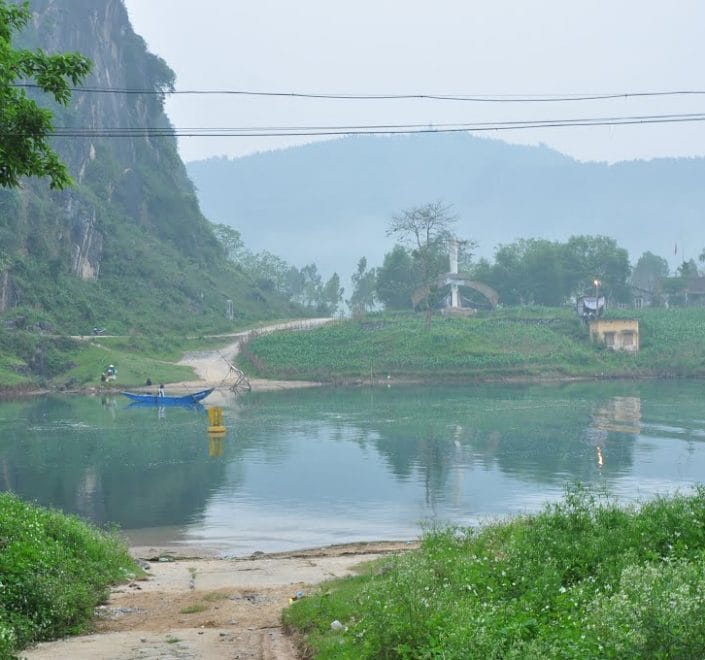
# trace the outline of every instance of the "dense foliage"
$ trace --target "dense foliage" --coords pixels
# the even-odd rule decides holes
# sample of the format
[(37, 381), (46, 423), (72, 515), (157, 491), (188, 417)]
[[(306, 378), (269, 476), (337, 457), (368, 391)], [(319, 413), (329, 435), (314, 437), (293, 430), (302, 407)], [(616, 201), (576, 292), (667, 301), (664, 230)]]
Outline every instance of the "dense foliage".
[(594, 279), (600, 280), (600, 290), (614, 302), (629, 301), (627, 283), (630, 273), (630, 266), (627, 251), (617, 245), (616, 240), (603, 236), (574, 236), (564, 243), (535, 239), (523, 239), (507, 245), (500, 246), (496, 252), (493, 263), (483, 260), (473, 268), (474, 277), (496, 289), (504, 305), (530, 304), (554, 306), (563, 304), (573, 297), (592, 292)]
[[(705, 656), (705, 488), (692, 495), (658, 499), (635, 509), (621, 509), (614, 503), (574, 487), (560, 504), (548, 505), (541, 513), (477, 529), (453, 529), (426, 534), (421, 549), (377, 564), (367, 575), (322, 586), (319, 592), (295, 603), (285, 614), (285, 621), (304, 632), (309, 648), (317, 658), (533, 658), (692, 658)], [(342, 630), (331, 630), (331, 621), (339, 620)]]
[(239, 232), (228, 225), (214, 224), (213, 229), (229, 261), (253, 277), (257, 285), (264, 291), (274, 292), (287, 300), (299, 304), (307, 310), (316, 314), (325, 315), (335, 315), (342, 300), (343, 289), (340, 285), (340, 277), (336, 272), (324, 283), (316, 263), (311, 263), (299, 268), (267, 250), (254, 253), (246, 247)]
[(28, 2), (20, 5), (0, 0), (0, 186), (15, 187), (19, 185), (21, 176), (32, 176), (49, 177), (52, 188), (63, 188), (71, 182), (66, 167), (61, 163), (58, 155), (49, 144), (49, 135), (53, 129), (51, 112), (40, 107), (18, 84), (34, 84), (44, 92), (49, 93), (57, 103), (67, 105), (71, 95), (70, 86), (79, 84), (90, 71), (91, 65), (88, 59), (77, 53), (48, 55), (41, 50), (14, 49), (12, 45), (13, 34), (22, 29), (31, 18)]
[(0, 657), (6, 658), (32, 642), (81, 632), (92, 619), (95, 606), (107, 598), (109, 585), (125, 580), (140, 572), (121, 541), (84, 523), (77, 518), (24, 503), (12, 495), (0, 493)]
[[(592, 292), (594, 280), (599, 280), (601, 292), (615, 302), (623, 302), (631, 300), (628, 282), (631, 270), (626, 249), (619, 247), (613, 239), (603, 236), (574, 236), (564, 243), (539, 239), (522, 239), (507, 245), (499, 245), (492, 262), (484, 258), (472, 265), (469, 252), (475, 244), (465, 241), (460, 243), (460, 273), (492, 287), (496, 290), (503, 305), (532, 305), (561, 306), (574, 298)], [(430, 285), (424, 297), (425, 306), (442, 307), (449, 293), (449, 286), (432, 287), (440, 276), (449, 272), (449, 233), (445, 229), (425, 245), (408, 247), (397, 245), (385, 255), (383, 263), (376, 271), (376, 298), (388, 309), (407, 309), (413, 306), (412, 295), (422, 287)], [(487, 307), (487, 301), (473, 291), (462, 288), (460, 295), (468, 300), (463, 306), (479, 308)]]

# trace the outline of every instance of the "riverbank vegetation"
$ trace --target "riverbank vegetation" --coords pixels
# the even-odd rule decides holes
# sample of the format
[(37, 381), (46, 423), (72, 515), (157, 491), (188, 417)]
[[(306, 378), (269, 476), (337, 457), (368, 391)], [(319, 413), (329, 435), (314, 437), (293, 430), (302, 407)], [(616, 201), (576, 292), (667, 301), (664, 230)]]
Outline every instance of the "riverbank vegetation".
[(249, 373), (263, 377), (319, 380), (325, 382), (375, 381), (399, 378), (438, 381), (453, 379), (465, 380), (500, 379), (635, 377), (700, 377), (705, 375), (705, 309), (691, 308), (612, 311), (610, 316), (638, 318), (640, 323), (641, 349), (637, 355), (611, 351), (590, 342), (588, 329), (571, 308), (512, 307), (465, 318), (437, 316), (429, 327), (421, 313), (381, 313), (344, 321), (302, 333), (279, 333), (264, 335), (251, 340), (242, 352), (240, 365)]
[[(638, 354), (614, 352), (590, 342), (588, 329), (571, 308), (522, 307), (505, 308), (464, 318), (435, 315), (430, 325), (420, 312), (383, 312), (339, 321), (303, 332), (255, 333), (237, 360), (249, 376), (282, 379), (305, 379), (331, 383), (422, 381), (540, 380), (586, 378), (705, 377), (705, 309), (693, 308), (608, 310), (607, 317), (639, 319), (641, 347)], [(139, 386), (147, 382), (175, 382), (192, 379), (192, 370), (175, 364), (185, 351), (219, 347), (230, 341), (227, 337), (190, 337), (173, 334), (128, 335), (121, 337), (97, 336), (82, 341), (35, 332), (30, 329), (18, 329), (0, 334), (0, 386), (8, 391), (39, 388), (72, 389), (100, 386), (100, 375), (111, 362), (118, 367), (120, 386)]]
[(701, 487), (694, 494), (660, 498), (636, 508), (621, 508), (608, 499), (574, 486), (560, 503), (547, 505), (540, 514), (518, 517), (477, 529), (449, 529), (427, 533), (419, 550), (374, 563), (360, 576), (325, 584), (316, 592), (293, 604), (284, 614), (285, 623), (303, 633), (307, 654), (319, 658), (578, 658), (632, 657), (637, 658), (693, 658), (705, 655), (705, 489)]
[(119, 383), (123, 386), (142, 386), (148, 378), (155, 382), (174, 382), (192, 379), (194, 374), (190, 368), (175, 364), (186, 351), (220, 347), (226, 342), (225, 338), (191, 337), (158, 334), (117, 337), (95, 336), (82, 339), (38, 333), (27, 329), (16, 329), (11, 332), (0, 331), (0, 388), (8, 392), (42, 388), (53, 389), (69, 389), (101, 386), (101, 375), (109, 364), (115, 364), (119, 371)]
[(25, 503), (9, 493), (0, 494), (0, 657), (7, 658), (17, 651), (36, 641), (51, 639), (84, 631), (92, 619), (95, 607), (107, 598), (109, 585), (137, 576), (141, 571), (128, 554), (126, 546), (115, 536), (92, 527), (77, 518)]

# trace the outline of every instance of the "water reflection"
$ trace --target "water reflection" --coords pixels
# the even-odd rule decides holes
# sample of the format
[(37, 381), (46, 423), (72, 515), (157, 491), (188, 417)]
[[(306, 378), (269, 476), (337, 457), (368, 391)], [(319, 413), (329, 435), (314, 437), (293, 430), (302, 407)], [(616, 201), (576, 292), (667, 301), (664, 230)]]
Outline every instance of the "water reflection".
[(209, 453), (210, 458), (219, 458), (223, 456), (224, 439), (226, 434), (224, 433), (208, 433)]
[(27, 499), (82, 515), (100, 524), (117, 523), (125, 528), (151, 526), (155, 524), (182, 524), (202, 511), (215, 485), (222, 481), (223, 465), (209, 461), (203, 444), (192, 441), (205, 435), (206, 421), (200, 410), (170, 409), (167, 420), (159, 419), (159, 411), (155, 407), (133, 409), (119, 401), (115, 405), (91, 398), (46, 397), (20, 403), (0, 404), (0, 488), (16, 492)]
[(326, 390), (253, 394), (224, 403), (223, 424), (229, 428), (229, 438), (206, 433), (209, 422), (204, 408), (160, 408), (125, 405), (119, 399), (51, 397), (0, 404), (0, 488), (82, 515), (100, 523), (115, 522), (127, 529), (160, 527), (178, 530), (191, 538), (214, 540), (228, 547), (247, 541), (265, 549), (282, 549), (286, 542), (295, 545), (376, 537), (390, 538), (416, 535), (420, 521), (471, 523), (484, 517), (531, 509), (559, 496), (566, 482), (605, 483), (618, 496), (638, 496), (692, 484), (705, 469), (705, 425), (697, 383), (602, 383), (554, 387), (489, 386), (363, 390)]
[(606, 447), (610, 444), (610, 452), (614, 452), (614, 445), (609, 442), (610, 433), (617, 434), (617, 441), (620, 437), (624, 440), (630, 437), (634, 439), (640, 434), (641, 408), (641, 398), (633, 396), (615, 396), (596, 408), (592, 415), (592, 422), (586, 431), (585, 436), (588, 443), (595, 446), (597, 457), (597, 467), (601, 469), (605, 466)]
[(641, 406), (641, 399), (633, 396), (617, 396), (610, 399), (593, 413), (593, 425), (601, 430), (636, 435), (640, 434)]

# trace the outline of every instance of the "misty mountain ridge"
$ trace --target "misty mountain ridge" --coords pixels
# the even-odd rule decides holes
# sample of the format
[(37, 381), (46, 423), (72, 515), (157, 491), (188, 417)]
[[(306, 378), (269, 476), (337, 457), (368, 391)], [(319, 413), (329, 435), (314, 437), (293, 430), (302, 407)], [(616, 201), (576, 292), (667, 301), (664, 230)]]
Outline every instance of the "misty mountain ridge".
[(451, 204), (458, 217), (457, 235), (478, 241), (477, 255), (491, 259), (497, 246), (522, 238), (561, 240), (580, 234), (611, 236), (628, 251), (633, 264), (647, 249), (667, 259), (673, 269), (685, 259), (697, 258), (705, 244), (699, 221), (705, 204), (705, 158), (665, 158), (608, 163), (578, 161), (547, 146), (516, 145), (463, 133), (452, 134), (434, 133), (402, 136), (354, 136), (230, 159), (219, 157), (187, 163), (187, 172), (197, 188), (202, 211), (211, 221), (228, 224), (240, 231), (247, 247), (253, 251), (268, 250), (298, 266), (315, 261), (324, 275), (336, 271), (347, 278), (362, 255), (373, 265), (379, 265), (394, 242), (384, 234), (390, 217), (404, 209), (439, 200)]

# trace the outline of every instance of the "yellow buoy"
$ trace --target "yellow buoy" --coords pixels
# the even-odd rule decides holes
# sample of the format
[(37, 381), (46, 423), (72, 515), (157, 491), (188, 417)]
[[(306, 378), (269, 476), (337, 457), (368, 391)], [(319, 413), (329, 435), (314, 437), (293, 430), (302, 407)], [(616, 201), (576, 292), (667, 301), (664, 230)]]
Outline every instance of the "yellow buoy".
[(226, 427), (222, 425), (222, 408), (218, 407), (212, 407), (208, 409), (209, 420), (208, 433), (211, 434), (223, 434), (227, 431)]

